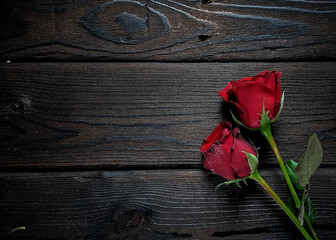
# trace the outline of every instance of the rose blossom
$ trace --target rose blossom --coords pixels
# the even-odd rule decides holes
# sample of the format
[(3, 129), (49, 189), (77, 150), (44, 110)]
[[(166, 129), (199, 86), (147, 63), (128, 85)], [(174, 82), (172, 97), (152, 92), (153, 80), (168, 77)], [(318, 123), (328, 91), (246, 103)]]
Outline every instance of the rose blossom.
[(280, 79), (281, 75), (280, 72), (274, 72), (265, 71), (253, 77), (249, 77), (235, 81), (229, 82), (227, 86), (219, 92), (222, 98), (227, 102), (232, 103), (240, 120), (246, 127), (253, 128), (260, 128), (260, 117), (262, 112), (263, 104), (265, 108), (265, 112), (268, 112), (268, 117), (272, 120), (276, 117), (280, 109), (281, 103), (281, 85)]
[(213, 131), (204, 141), (201, 146), (201, 151), (204, 156), (204, 168), (208, 169), (225, 178), (229, 180), (234, 180), (234, 179), (247, 177), (251, 172), (251, 168), (250, 168), (246, 154), (244, 152), (250, 153), (257, 156), (257, 153), (253, 146), (248, 143), (241, 135), (239, 129), (237, 128), (232, 129), (232, 126), (230, 122), (221, 122)]

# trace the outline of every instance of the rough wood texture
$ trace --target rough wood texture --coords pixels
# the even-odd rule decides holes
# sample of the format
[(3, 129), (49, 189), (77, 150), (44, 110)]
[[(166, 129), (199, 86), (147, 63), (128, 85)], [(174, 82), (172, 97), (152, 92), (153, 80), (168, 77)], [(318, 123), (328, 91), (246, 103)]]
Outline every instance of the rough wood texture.
[[(213, 240), (217, 239), (236, 240), (241, 239), (296, 240), (302, 237), (275, 202), (255, 183), (250, 181), (248, 187), (226, 186), (215, 192), (215, 186), (224, 180), (202, 169), (202, 159), (199, 149), (201, 142), (221, 120), (232, 120), (227, 107), (217, 93), (230, 81), (253, 75), (266, 69), (283, 71), (282, 87), (285, 92), (285, 107), (279, 121), (273, 125), (273, 132), (284, 159), (299, 160), (306, 147), (308, 137), (316, 131), (324, 150), (323, 166), (313, 175), (310, 195), (316, 207), (317, 223), (315, 227), (320, 239), (335, 239), (336, 219), (335, 199), (336, 171), (335, 151), (336, 145), (336, 2), (331, 0), (279, 0), (271, 1), (249, 0), (100, 0), (48, 0), (0, 1), (0, 79), (0, 240), (155, 240), (178, 239)], [(259, 151), (261, 173), (283, 200), (287, 200), (288, 192), (272, 152), (259, 134), (245, 132), (263, 148)], [(25, 226), (26, 230), (10, 233), (13, 228)], [(232, 63), (218, 63), (225, 60)]]
[(334, 59), (336, 54), (336, 6), (334, 1), (287, 1), (231, 0), (227, 1), (183, 0), (153, 0), (75, 1), (71, 0), (61, 1), (21, 1), (10, 0), (1, 2), (0, 55), (3, 60), (24, 59), (97, 60), (152, 60), (156, 61), (217, 60), (262, 60)]
[[(263, 189), (251, 180), (248, 187), (244, 186), (240, 189), (233, 185), (227, 186), (215, 191), (215, 186), (223, 180), (215, 175), (207, 175), (205, 171), (199, 170), (148, 170), (144, 171), (90, 172), (83, 172), (7, 173), (0, 173), (0, 215), (0, 239), (61, 239), (169, 239), (173, 238), (202, 239), (244, 239), (300, 239), (300, 235), (282, 211)], [(310, 195), (315, 204), (317, 217), (316, 229), (321, 239), (334, 239), (336, 214), (335, 209), (335, 169), (319, 169), (313, 177)], [(287, 199), (288, 193), (280, 172), (276, 170), (265, 170), (260, 172), (283, 200)], [(25, 226), (28, 230), (8, 234), (12, 229), (19, 226)]]
[[(193, 166), (201, 167), (202, 160), (199, 148), (202, 141), (222, 119), (230, 119), (228, 108), (217, 93), (230, 80), (234, 80), (253, 75), (263, 70), (276, 68), (283, 72), (282, 88), (285, 92), (285, 106), (279, 121), (274, 124), (274, 134), (284, 159), (293, 158), (299, 160), (306, 147), (309, 136), (316, 132), (322, 143), (324, 150), (323, 166), (336, 164), (334, 154), (336, 134), (336, 91), (335, 72), (329, 70), (335, 68), (335, 63), (281, 63), (273, 64), (261, 63), (205, 64), (191, 63), (187, 64), (133, 63), (32, 63), (33, 64), (1, 64), (2, 75), (0, 93), (1, 100), (0, 111), (0, 141), (1, 167), (84, 167), (111, 166), (115, 167), (144, 166)], [(266, 146), (261, 151), (261, 167), (277, 165), (273, 154), (258, 133), (252, 133), (251, 138), (259, 138), (258, 145)]]

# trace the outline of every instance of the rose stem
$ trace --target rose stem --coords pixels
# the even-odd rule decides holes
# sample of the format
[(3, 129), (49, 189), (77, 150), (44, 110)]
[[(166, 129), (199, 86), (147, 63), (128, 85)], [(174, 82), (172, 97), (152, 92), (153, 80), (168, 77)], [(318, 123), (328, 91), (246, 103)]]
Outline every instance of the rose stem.
[[(265, 137), (269, 143), (277, 159), (287, 184), (293, 198), (295, 202), (296, 207), (300, 209), (301, 204), (300, 200), (296, 192), (285, 166), (281, 156), (274, 139), (272, 134), (270, 124), (269, 125), (269, 126), (259, 129), (259, 130), (264, 137), (265, 135)], [(304, 216), (304, 218), (309, 228), (312, 233), (315, 240), (318, 240), (318, 238), (307, 215), (305, 211)]]
[(311, 240), (311, 237), (300, 223), (298, 219), (296, 217), (289, 209), (286, 205), (279, 197), (271, 188), (266, 182), (260, 175), (256, 169), (249, 177), (250, 178), (256, 180), (270, 195), (278, 204), (284, 211), (287, 215), (292, 221), (300, 231), (305, 238), (307, 240)]

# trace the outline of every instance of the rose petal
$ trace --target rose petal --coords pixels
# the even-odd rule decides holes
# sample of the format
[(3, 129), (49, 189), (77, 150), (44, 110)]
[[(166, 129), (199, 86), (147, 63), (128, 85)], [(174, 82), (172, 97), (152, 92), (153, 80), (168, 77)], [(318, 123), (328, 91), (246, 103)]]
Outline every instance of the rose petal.
[(234, 138), (232, 132), (232, 130), (225, 129), (224, 131), (225, 135), (224, 134), (222, 138), (221, 138), (219, 142), (221, 147), (222, 147), (223, 151), (224, 151), (229, 154), (230, 154), (231, 150), (232, 145), (233, 147), (234, 142)]
[(222, 97), (227, 103), (229, 99), (229, 95), (228, 94), (232, 86), (230, 81), (227, 86), (218, 92), (221, 97)]
[(235, 143), (233, 147), (232, 146), (231, 157), (231, 165), (235, 172), (236, 177), (240, 177), (240, 178), (248, 176), (251, 172), (251, 170), (245, 153), (242, 152), (242, 151), (251, 153), (257, 156), (257, 152), (256, 151), (251, 144), (248, 143), (241, 135), (242, 134), (237, 134), (236, 138), (235, 139)]
[(209, 151), (204, 154), (204, 168), (210, 170), (223, 177), (229, 180), (231, 180), (235, 179), (234, 175), (234, 171), (230, 163), (230, 153), (226, 152), (218, 142), (212, 146)]
[(230, 101), (235, 107), (237, 113), (239, 117), (239, 119), (241, 122), (242, 123), (246, 126), (250, 126), (250, 121), (247, 115), (244, 111), (242, 107), (237, 103), (232, 101)]
[(247, 77), (239, 80), (236, 81), (240, 82), (244, 82), (249, 81), (253, 78), (251, 77)]
[(269, 88), (274, 92), (274, 96), (275, 100), (270, 103), (269, 103), (267, 112), (268, 111), (270, 112), (269, 116), (271, 120), (276, 116), (279, 110), (279, 104), (281, 97), (281, 87), (280, 85), (281, 83), (279, 79), (281, 78), (281, 74), (280, 72), (272, 71), (269, 75), (265, 80), (265, 85)]
[(281, 92), (280, 81), (278, 84), (278, 89), (280, 89), (279, 93), (278, 91), (277, 93), (275, 101), (275, 113), (274, 117), (277, 115), (280, 109), (281, 105)]
[(230, 132), (227, 132), (224, 134), (224, 129), (228, 129), (231, 130), (232, 128), (232, 126), (230, 122), (224, 121), (217, 125), (217, 126), (209, 136), (205, 139), (201, 145), (200, 149), (203, 154), (210, 149), (213, 144), (217, 141), (224, 137), (222, 136), (226, 134), (230, 134)]
[(274, 93), (267, 87), (261, 83), (257, 82), (246, 82), (242, 83), (236, 82), (232, 84), (233, 86), (233, 91), (235, 95), (236, 102), (240, 105), (243, 110), (248, 117), (249, 121), (248, 127), (254, 128), (258, 128), (260, 125), (260, 115), (262, 112), (262, 107), (264, 103), (265, 107), (272, 115), (275, 109), (269, 109), (274, 107)]
[(265, 78), (264, 85), (267, 86), (269, 88), (276, 94), (277, 80), (277, 76), (275, 71), (273, 71)]
[(267, 78), (268, 75), (269, 77), (269, 71), (266, 71), (262, 72), (253, 77), (251, 81), (259, 82), (260, 83), (264, 83), (266, 78)]

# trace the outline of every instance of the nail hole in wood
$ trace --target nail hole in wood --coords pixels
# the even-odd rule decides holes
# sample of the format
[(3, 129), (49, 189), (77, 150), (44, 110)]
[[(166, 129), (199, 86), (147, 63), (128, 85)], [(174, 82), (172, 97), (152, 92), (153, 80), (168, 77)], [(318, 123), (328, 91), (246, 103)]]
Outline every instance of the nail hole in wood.
[(202, 35), (198, 35), (199, 40), (201, 41), (205, 41), (209, 39), (211, 37), (205, 34), (200, 34)]

